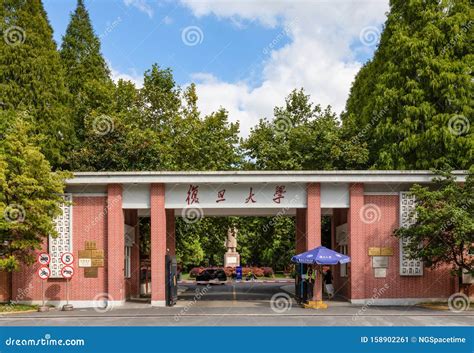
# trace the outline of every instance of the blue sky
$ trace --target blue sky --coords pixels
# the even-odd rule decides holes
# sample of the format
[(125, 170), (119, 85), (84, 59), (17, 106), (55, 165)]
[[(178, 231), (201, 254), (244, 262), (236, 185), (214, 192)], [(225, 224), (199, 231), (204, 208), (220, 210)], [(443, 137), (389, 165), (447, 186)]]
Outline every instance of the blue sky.
[[(230, 120), (240, 120), (243, 136), (262, 116), (270, 117), (274, 106), (282, 104), (286, 95), (294, 88), (304, 87), (317, 103), (332, 105), (336, 111), (342, 110), (353, 78), (362, 64), (373, 55), (387, 8), (387, 0), (350, 1), (346, 0), (322, 1), (292, 0), (228, 1), (184, 0), (179, 1), (115, 0), (85, 0), (96, 34), (101, 38), (102, 52), (110, 67), (114, 78), (128, 78), (140, 86), (143, 73), (154, 63), (173, 69), (176, 81), (181, 85), (197, 82), (201, 111), (208, 113), (222, 106), (229, 110)], [(44, 0), (44, 4), (54, 31), (55, 39), (59, 46), (77, 0)]]

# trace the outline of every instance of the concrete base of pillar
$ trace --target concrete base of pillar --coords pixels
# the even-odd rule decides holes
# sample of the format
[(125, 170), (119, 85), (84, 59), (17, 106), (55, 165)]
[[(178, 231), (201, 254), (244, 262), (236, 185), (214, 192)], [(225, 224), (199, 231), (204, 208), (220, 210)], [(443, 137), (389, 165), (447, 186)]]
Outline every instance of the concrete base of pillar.
[(151, 306), (156, 307), (165, 307), (166, 305), (166, 301), (164, 300), (152, 300), (151, 302)]
[(323, 302), (324, 301), (319, 300), (317, 301), (308, 301), (308, 303), (306, 304), (304, 304), (304, 308), (311, 309), (327, 309), (328, 305)]

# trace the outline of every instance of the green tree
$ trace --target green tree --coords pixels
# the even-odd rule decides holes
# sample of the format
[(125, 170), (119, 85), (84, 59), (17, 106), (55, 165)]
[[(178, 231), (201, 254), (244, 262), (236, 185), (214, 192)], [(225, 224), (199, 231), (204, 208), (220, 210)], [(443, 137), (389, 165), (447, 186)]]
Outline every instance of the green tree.
[(274, 108), (274, 120), (261, 119), (256, 127), (252, 129), (249, 138), (243, 141), (242, 146), (250, 161), (245, 168), (251, 168), (271, 170), (323, 170), (360, 168), (365, 162), (367, 158), (367, 152), (364, 145), (353, 144), (343, 138), (343, 134), (335, 115), (328, 106), (324, 111), (320, 106), (312, 103), (309, 96), (302, 90), (295, 90), (287, 97), (285, 106)]
[(110, 112), (113, 100), (114, 89), (114, 85), (110, 77), (110, 73), (105, 61), (100, 52), (100, 42), (94, 31), (87, 11), (82, 0), (78, 0), (76, 10), (71, 16), (69, 24), (63, 37), (60, 53), (61, 58), (66, 74), (66, 81), (69, 89), (73, 96), (74, 119), (76, 132), (81, 141), (85, 130), (84, 122), (85, 117), (93, 112), (100, 114), (104, 114)]
[(60, 214), (61, 195), (65, 187), (64, 179), (70, 175), (63, 172), (52, 172), (50, 165), (41, 152), (39, 148), (35, 146), (36, 141), (27, 117), (23, 118), (12, 112), (1, 112), (0, 117), (13, 122), (9, 126), (1, 131), (4, 138), (0, 143), (0, 212), (1, 216), (0, 221), (0, 270), (12, 271), (18, 268), (20, 263), (31, 264), (34, 259), (32, 252), (40, 248), (45, 238), (49, 235), (57, 235), (53, 218)]
[(352, 135), (353, 142), (368, 143), (370, 156), (368, 165), (380, 169), (420, 169), (439, 168), (448, 165), (456, 169), (468, 169), (474, 160), (474, 134), (471, 120), (473, 115), (472, 94), (473, 90), (472, 69), (474, 62), (472, 42), (473, 10), (468, 0), (409, 0), (391, 0), (390, 10), (379, 45), (372, 60), (361, 69), (353, 84), (342, 121)]
[(41, 150), (54, 167), (59, 167), (65, 160), (65, 155), (75, 140), (75, 136), (69, 108), (70, 100), (70, 95), (65, 84), (64, 72), (57, 49), (52, 37), (52, 31), (42, 4), (40, 0), (25, 1), (21, 0), (5, 0), (0, 7), (0, 17), (3, 37), (0, 43), (0, 101), (2, 110), (24, 110), (29, 112), (34, 119), (34, 132), (45, 136), (40, 142)]
[(434, 268), (446, 264), (452, 267), (454, 273), (458, 275), (461, 285), (462, 271), (474, 274), (474, 258), (468, 254), (473, 251), (474, 241), (474, 167), (471, 167), (465, 183), (459, 183), (453, 175), (449, 172), (438, 171), (439, 175), (433, 179), (434, 188), (415, 185), (411, 190), (416, 199), (415, 211), (413, 215), (414, 222), (411, 226), (397, 229), (395, 235), (408, 241), (407, 251), (410, 257), (422, 259), (425, 265)]

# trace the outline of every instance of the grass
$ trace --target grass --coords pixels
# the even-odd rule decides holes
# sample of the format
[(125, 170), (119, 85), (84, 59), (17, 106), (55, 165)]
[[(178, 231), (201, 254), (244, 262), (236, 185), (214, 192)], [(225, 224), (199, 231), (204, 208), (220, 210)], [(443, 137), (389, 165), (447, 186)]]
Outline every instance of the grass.
[(0, 313), (17, 312), (21, 312), (33, 310), (37, 310), (38, 309), (38, 305), (34, 305), (16, 304), (0, 304)]

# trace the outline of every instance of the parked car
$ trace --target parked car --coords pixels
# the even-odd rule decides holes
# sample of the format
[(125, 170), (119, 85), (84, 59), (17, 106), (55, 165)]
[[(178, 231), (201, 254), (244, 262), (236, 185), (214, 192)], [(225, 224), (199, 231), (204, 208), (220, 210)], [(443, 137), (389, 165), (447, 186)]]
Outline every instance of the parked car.
[(223, 283), (227, 281), (227, 275), (226, 275), (224, 270), (222, 269), (205, 269), (205, 270), (200, 273), (200, 274), (196, 276), (196, 282), (206, 282)]

